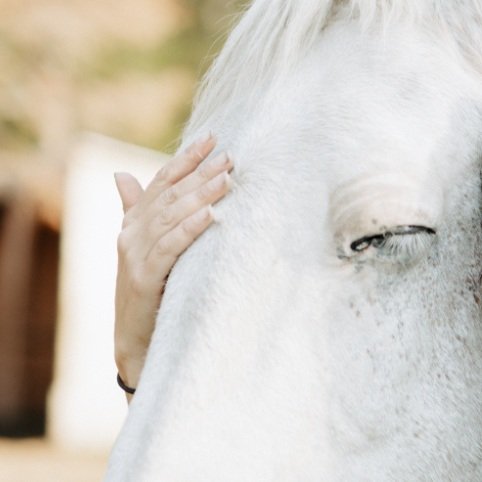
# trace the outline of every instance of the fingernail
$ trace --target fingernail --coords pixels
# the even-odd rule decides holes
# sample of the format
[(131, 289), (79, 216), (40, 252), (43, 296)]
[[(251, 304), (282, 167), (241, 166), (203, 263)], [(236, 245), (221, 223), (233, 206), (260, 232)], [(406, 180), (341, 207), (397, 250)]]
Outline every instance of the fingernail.
[(231, 189), (233, 183), (232, 178), (228, 172), (226, 171), (225, 171), (219, 176), (220, 178), (217, 184), (217, 187), (220, 188), (224, 186), (229, 190)]
[(198, 142), (200, 143), (204, 143), (210, 140), (213, 136), (212, 132), (210, 129), (209, 131), (205, 133), (198, 138)]
[(213, 167), (221, 167), (227, 165), (230, 161), (228, 154), (223, 152), (210, 161), (211, 162)]
[(210, 205), (210, 210), (213, 222), (215, 223), (219, 222), (219, 218), (217, 214), (217, 208)]
[(226, 185), (229, 189), (231, 186), (231, 178), (228, 172), (226, 171), (225, 171), (213, 178), (211, 182), (212, 184), (213, 189), (217, 190), (221, 188)]
[(125, 176), (129, 176), (130, 174), (126, 172), (114, 172), (114, 178), (116, 182), (118, 181), (120, 177)]
[(229, 173), (227, 171), (226, 174), (227, 188), (230, 190), (232, 188), (233, 184), (233, 180)]
[(229, 172), (231, 172), (234, 168), (234, 158), (231, 150), (227, 150), (226, 153), (228, 160), (231, 165)]

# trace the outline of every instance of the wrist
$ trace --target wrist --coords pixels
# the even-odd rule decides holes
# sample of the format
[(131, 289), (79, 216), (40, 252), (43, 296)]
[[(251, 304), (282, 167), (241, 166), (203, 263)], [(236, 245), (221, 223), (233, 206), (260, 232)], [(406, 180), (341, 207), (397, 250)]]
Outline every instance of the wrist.
[(120, 388), (124, 390), (126, 392), (127, 396), (132, 395), (136, 392), (136, 388), (133, 388), (126, 385), (122, 379), (119, 373), (117, 375), (117, 382)]
[(133, 388), (137, 388), (139, 380), (145, 361), (145, 351), (135, 353), (131, 352), (120, 351), (116, 349), (115, 360), (119, 376), (126, 386)]

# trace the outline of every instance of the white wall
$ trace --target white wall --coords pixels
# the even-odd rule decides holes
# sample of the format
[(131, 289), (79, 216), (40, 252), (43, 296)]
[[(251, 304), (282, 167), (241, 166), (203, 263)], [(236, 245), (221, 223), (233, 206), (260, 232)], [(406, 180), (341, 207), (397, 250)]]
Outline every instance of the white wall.
[(48, 433), (52, 440), (67, 448), (105, 451), (111, 447), (127, 412), (127, 406), (123, 392), (116, 384), (116, 371), (113, 354), (114, 296), (117, 257), (116, 240), (122, 221), (122, 209), (112, 174), (117, 171), (127, 171), (135, 174), (144, 186), (167, 158), (163, 155), (94, 134), (86, 134), (79, 140), (68, 165), (61, 245), (60, 300), (55, 359), (56, 363), (54, 382), (49, 398)]

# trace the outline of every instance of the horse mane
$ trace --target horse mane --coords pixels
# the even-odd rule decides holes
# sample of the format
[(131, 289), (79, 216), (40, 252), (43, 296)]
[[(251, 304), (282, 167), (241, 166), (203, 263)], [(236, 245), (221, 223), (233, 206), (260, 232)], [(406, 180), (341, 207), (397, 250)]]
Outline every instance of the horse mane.
[(292, 70), (312, 46), (322, 31), (330, 24), (337, 21), (357, 21), (364, 31), (376, 26), (387, 31), (392, 23), (401, 21), (420, 26), (433, 34), (435, 39), (464, 59), (470, 68), (482, 76), (482, 0), (459, 0), (455, 2), (444, 0), (253, 0), (229, 36), (221, 52), (204, 77), (195, 97), (192, 115), (184, 130), (183, 145), (190, 141), (200, 131), (207, 130), (216, 118), (219, 123), (226, 111), (240, 105), (248, 105), (251, 95), (285, 71)]

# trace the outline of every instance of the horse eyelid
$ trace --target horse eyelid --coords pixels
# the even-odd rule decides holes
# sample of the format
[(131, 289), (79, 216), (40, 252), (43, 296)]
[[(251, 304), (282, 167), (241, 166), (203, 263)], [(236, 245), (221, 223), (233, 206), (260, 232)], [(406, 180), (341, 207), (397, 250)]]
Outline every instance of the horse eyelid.
[(371, 246), (377, 248), (381, 247), (386, 240), (394, 236), (414, 235), (422, 233), (426, 234), (435, 235), (436, 231), (432, 228), (424, 226), (414, 225), (409, 225), (407, 226), (398, 226), (381, 234), (371, 235), (365, 236), (354, 241), (350, 245), (351, 250), (357, 252), (363, 251)]

